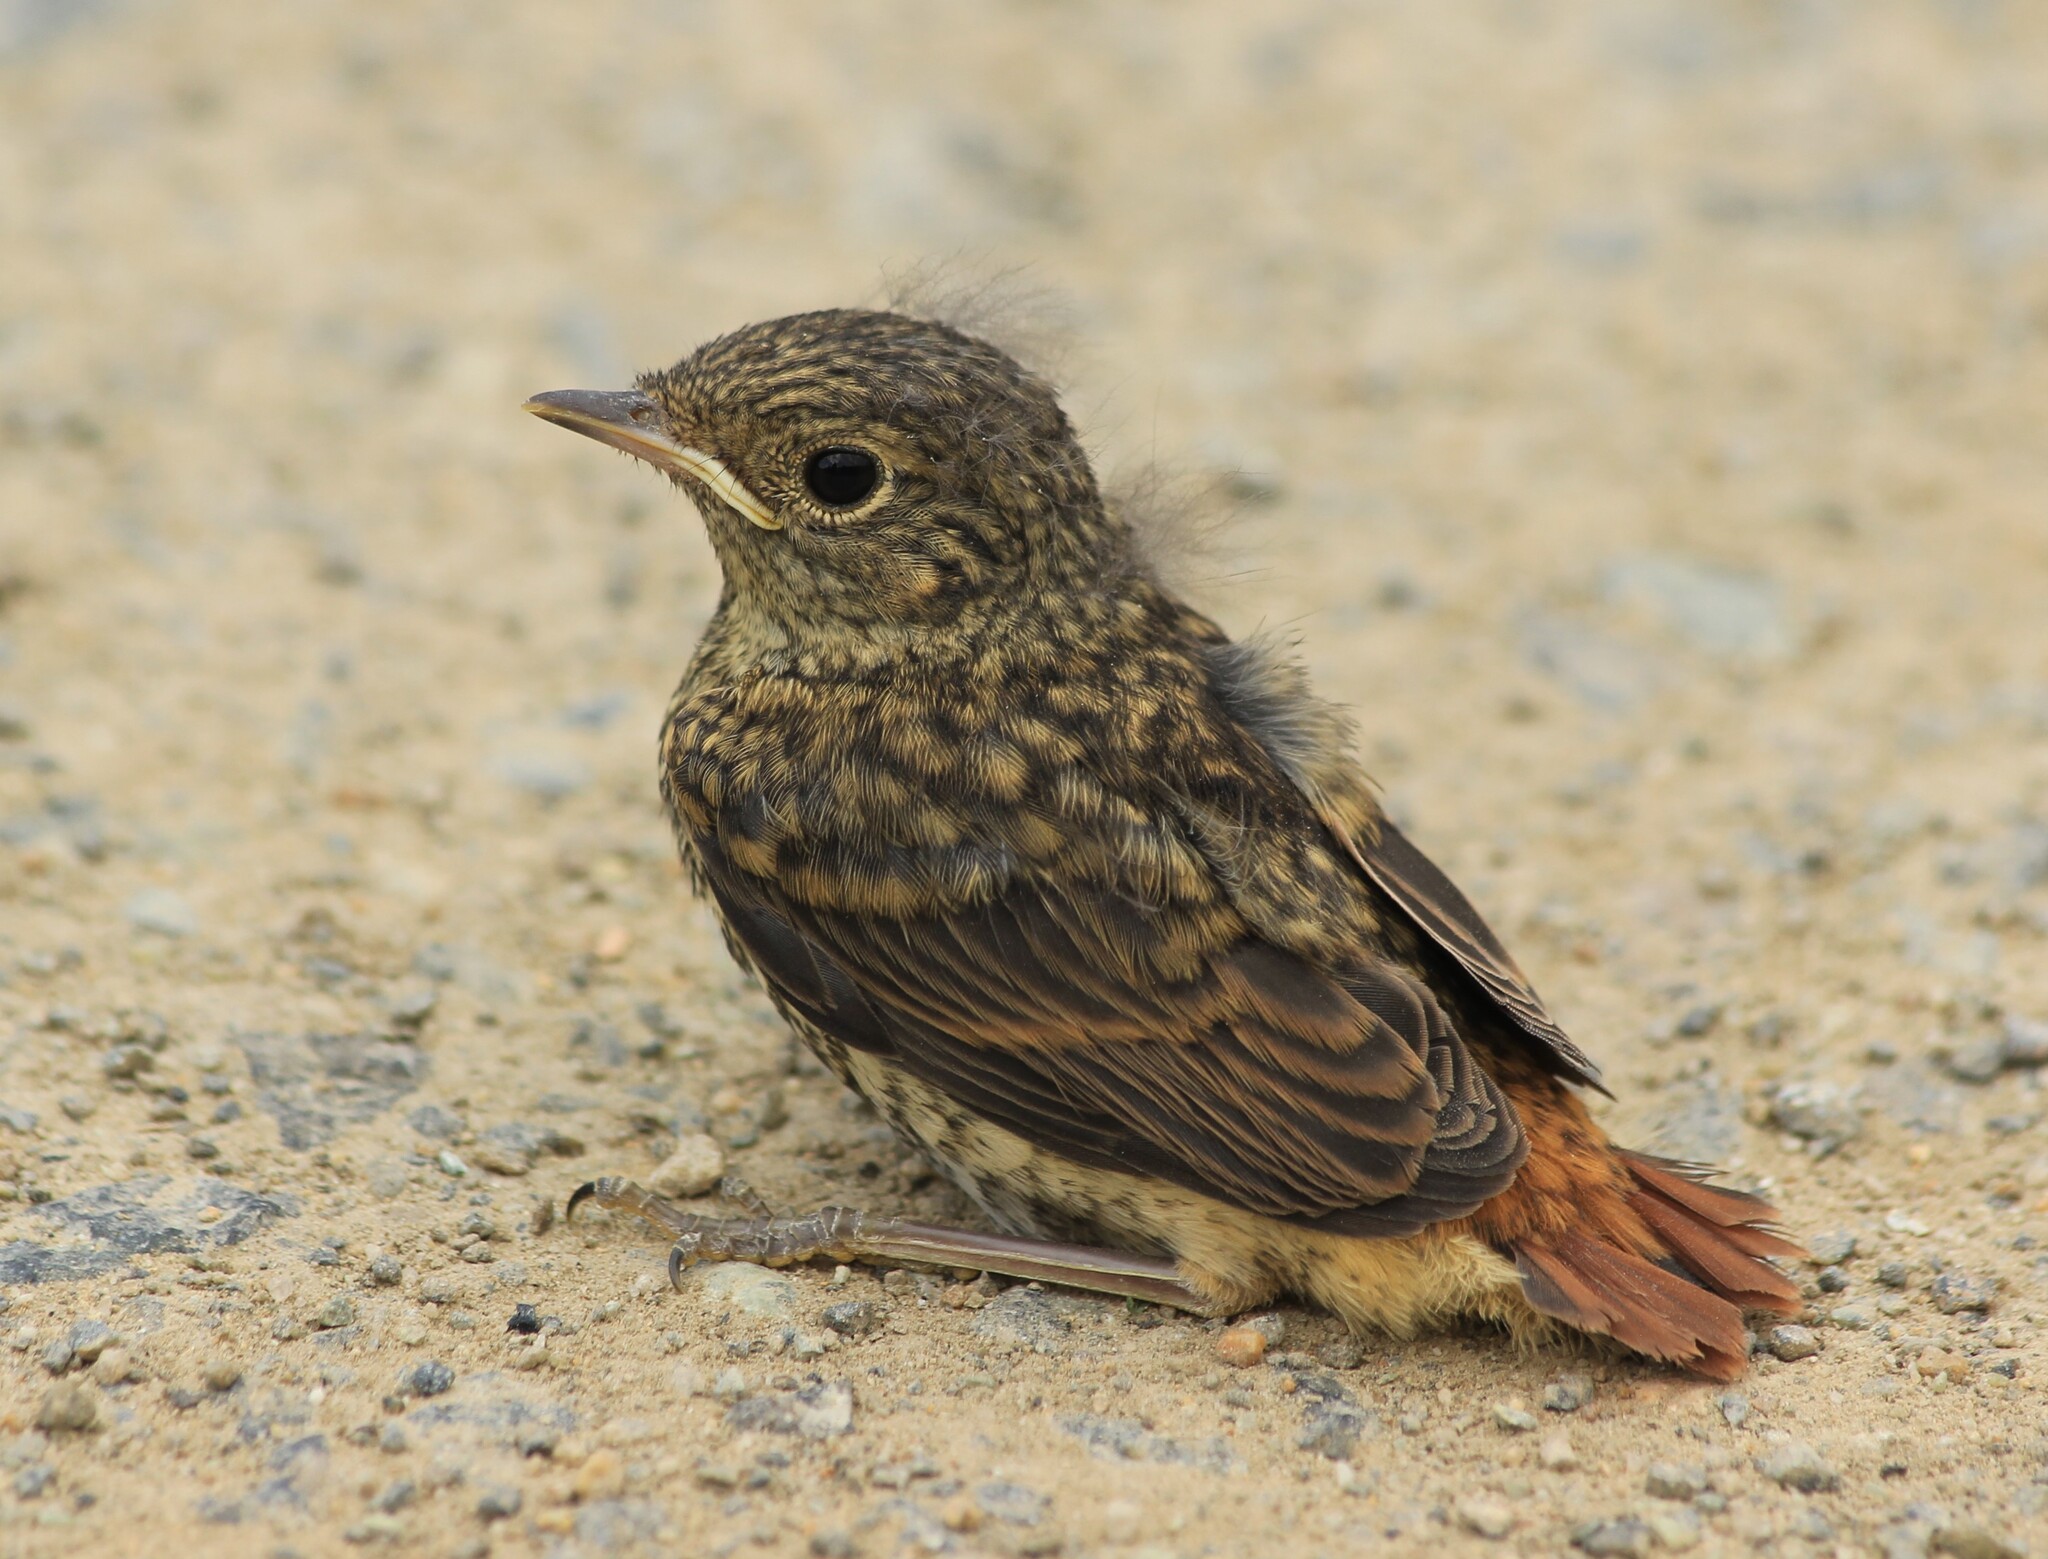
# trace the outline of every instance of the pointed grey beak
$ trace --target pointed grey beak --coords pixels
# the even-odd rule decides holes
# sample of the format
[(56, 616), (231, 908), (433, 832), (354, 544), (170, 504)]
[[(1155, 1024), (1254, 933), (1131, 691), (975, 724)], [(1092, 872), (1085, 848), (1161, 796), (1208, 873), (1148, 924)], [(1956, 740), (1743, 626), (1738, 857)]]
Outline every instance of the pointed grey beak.
[(547, 421), (588, 436), (637, 457), (670, 474), (695, 478), (760, 529), (783, 529), (783, 520), (765, 505), (716, 457), (680, 443), (667, 434), (659, 405), (642, 391), (563, 390), (538, 394), (525, 402), (522, 409)]

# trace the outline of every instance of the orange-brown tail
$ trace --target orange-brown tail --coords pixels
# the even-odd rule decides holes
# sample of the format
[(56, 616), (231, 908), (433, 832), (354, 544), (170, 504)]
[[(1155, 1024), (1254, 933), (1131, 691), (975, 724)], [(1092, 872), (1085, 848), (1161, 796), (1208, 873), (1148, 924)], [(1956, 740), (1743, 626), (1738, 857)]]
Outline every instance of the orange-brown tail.
[(1772, 1208), (1755, 1196), (1704, 1183), (1706, 1171), (1651, 1156), (1616, 1150), (1616, 1157), (1630, 1179), (1624, 1200), (1664, 1253), (1662, 1257), (1630, 1249), (1591, 1229), (1575, 1228), (1516, 1241), (1508, 1250), (1519, 1271), (1525, 1296), (1535, 1308), (1580, 1330), (1611, 1337), (1626, 1347), (1712, 1378), (1733, 1379), (1745, 1370), (1744, 1310), (1792, 1313), (1800, 1307), (1797, 1289), (1763, 1257), (1804, 1255), (1801, 1247), (1767, 1227)]

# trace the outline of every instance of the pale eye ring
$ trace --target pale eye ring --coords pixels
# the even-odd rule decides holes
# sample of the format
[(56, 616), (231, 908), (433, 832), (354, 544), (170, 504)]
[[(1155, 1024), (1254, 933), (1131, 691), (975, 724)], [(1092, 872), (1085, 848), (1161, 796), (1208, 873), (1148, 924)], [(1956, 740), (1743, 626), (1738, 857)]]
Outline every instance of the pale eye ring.
[(820, 449), (809, 456), (803, 468), (803, 480), (811, 496), (826, 508), (842, 510), (857, 506), (873, 494), (882, 481), (881, 461), (869, 451), (851, 446), (835, 445)]

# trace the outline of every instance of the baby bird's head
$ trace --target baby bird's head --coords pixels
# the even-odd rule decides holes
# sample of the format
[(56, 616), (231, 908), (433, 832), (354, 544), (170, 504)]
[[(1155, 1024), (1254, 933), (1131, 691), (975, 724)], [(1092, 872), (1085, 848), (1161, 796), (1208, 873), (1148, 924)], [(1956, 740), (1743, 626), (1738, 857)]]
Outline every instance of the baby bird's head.
[(631, 392), (558, 391), (533, 397), (525, 409), (653, 463), (689, 492), (705, 520), (728, 581), (727, 608), (766, 615), (792, 641), (851, 631), (936, 629), (987, 619), (1018, 603), (1098, 583), (1121, 566), (1129, 542), (1123, 526), (1106, 515), (1086, 456), (1049, 386), (995, 347), (944, 325), (883, 312), (829, 309), (756, 324), (715, 339), (666, 370), (643, 375)]

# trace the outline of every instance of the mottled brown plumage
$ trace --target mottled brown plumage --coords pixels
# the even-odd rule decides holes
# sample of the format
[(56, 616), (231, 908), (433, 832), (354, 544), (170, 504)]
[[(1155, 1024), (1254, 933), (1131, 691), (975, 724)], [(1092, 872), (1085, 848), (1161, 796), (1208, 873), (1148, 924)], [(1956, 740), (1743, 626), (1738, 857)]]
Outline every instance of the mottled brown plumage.
[[(1740, 1306), (1789, 1309), (1794, 1290), (1760, 1258), (1795, 1249), (1760, 1226), (1769, 1209), (1681, 1168), (1613, 1149), (1572, 1090), (1601, 1083), (1468, 901), (1384, 816), (1348, 752), (1349, 727), (1283, 658), (1225, 633), (1163, 589), (1101, 494), (1053, 391), (993, 347), (942, 325), (879, 312), (827, 311), (757, 325), (715, 341), (624, 394), (558, 392), (529, 408), (662, 465), (697, 501), (725, 572), (725, 591), (665, 722), (660, 780), (686, 862), (716, 907), (730, 946), (805, 1039), (1014, 1239), (916, 1229), (942, 1257), (1224, 1311), (1295, 1291), (1357, 1322), (1397, 1329), (1465, 1312), (1534, 1330), (1553, 1319), (1712, 1375), (1742, 1369)], [(904, 1228), (868, 1252), (847, 1223), (744, 1229), (667, 1220), (765, 1259), (826, 1250), (903, 1257)], [(610, 1184), (605, 1200), (661, 1211)]]

